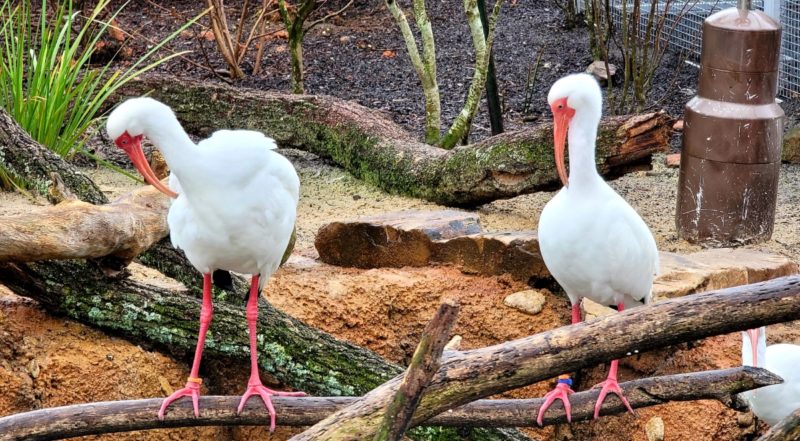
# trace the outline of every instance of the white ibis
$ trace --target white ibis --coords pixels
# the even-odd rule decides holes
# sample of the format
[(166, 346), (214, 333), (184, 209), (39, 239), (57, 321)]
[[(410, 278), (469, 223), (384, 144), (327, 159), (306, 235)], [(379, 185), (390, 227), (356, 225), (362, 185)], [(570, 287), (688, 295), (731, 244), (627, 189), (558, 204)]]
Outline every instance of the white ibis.
[[(572, 323), (581, 322), (580, 303), (583, 297), (604, 305), (617, 305), (618, 311), (623, 311), (624, 307), (649, 302), (653, 280), (658, 268), (658, 253), (655, 240), (646, 224), (631, 206), (606, 183), (595, 169), (595, 140), (602, 111), (602, 96), (598, 83), (588, 74), (576, 74), (559, 79), (550, 89), (548, 101), (554, 116), (554, 143), (556, 166), (563, 187), (546, 205), (541, 214), (538, 229), (541, 254), (549, 271), (566, 292), (572, 304)], [(557, 399), (562, 399), (569, 421), (571, 418), (568, 395), (572, 393), (570, 377), (561, 375), (555, 389), (545, 395), (545, 402), (538, 413), (537, 422), (541, 425), (544, 412)], [(602, 387), (595, 407), (594, 418), (598, 417), (601, 406), (608, 393), (616, 393), (629, 410), (634, 413), (617, 384), (618, 360), (613, 360), (606, 380), (598, 385)], [(569, 176), (564, 163), (564, 152), (567, 133), (569, 137)]]
[[(279, 392), (264, 387), (259, 376), (257, 360), (256, 329), (258, 302), (263, 285), (278, 267), (294, 227), (299, 196), (299, 179), (291, 163), (275, 151), (276, 146), (273, 140), (258, 132), (222, 130), (196, 145), (190, 139), (169, 107), (151, 98), (134, 98), (126, 101), (117, 107), (108, 118), (107, 131), (118, 147), (125, 151), (147, 182), (174, 199), (167, 218), (173, 245), (183, 250), (193, 266), (203, 274), (203, 295), (198, 342), (189, 378), (185, 386), (164, 400), (157, 416), (163, 420), (165, 410), (174, 401), (182, 397), (191, 397), (195, 415), (199, 416), (200, 385), (199, 370), (206, 334), (212, 318), (211, 275), (215, 270), (225, 270), (252, 275), (246, 311), (250, 340), (251, 376), (238, 408), (240, 413), (249, 398), (256, 393), (261, 397), (270, 415), (272, 431), (275, 426), (275, 413), (270, 396), (304, 396), (302, 392)], [(147, 137), (159, 148), (171, 170), (170, 185), (176, 187), (177, 193), (157, 180), (146, 159), (141, 146), (142, 137)]]
[(800, 346), (791, 344), (777, 344), (766, 346), (766, 327), (759, 327), (742, 333), (743, 340), (742, 351), (743, 365), (748, 366), (762, 367), (781, 377), (784, 382), (780, 384), (765, 387), (742, 393), (750, 408), (756, 416), (772, 426), (800, 407)]

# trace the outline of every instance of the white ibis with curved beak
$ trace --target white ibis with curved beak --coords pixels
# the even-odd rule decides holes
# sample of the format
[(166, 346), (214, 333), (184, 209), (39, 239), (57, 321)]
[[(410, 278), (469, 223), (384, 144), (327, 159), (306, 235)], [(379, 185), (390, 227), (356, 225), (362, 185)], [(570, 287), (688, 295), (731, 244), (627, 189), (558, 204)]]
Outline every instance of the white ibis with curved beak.
[[(276, 144), (259, 132), (222, 130), (196, 145), (185, 132), (169, 107), (153, 99), (144, 97), (126, 100), (109, 115), (106, 131), (118, 147), (125, 151), (147, 182), (174, 199), (167, 218), (173, 245), (183, 250), (193, 266), (203, 274), (203, 294), (198, 341), (190, 375), (185, 387), (175, 392), (164, 400), (158, 414), (161, 420), (169, 404), (182, 397), (192, 398), (195, 416), (199, 416), (200, 377), (199, 370), (206, 334), (212, 318), (211, 275), (217, 269), (252, 275), (246, 313), (250, 339), (251, 376), (238, 408), (240, 413), (248, 398), (255, 394), (261, 397), (270, 415), (270, 431), (275, 429), (275, 412), (269, 396), (304, 396), (302, 392), (279, 392), (264, 387), (259, 376), (257, 360), (256, 329), (259, 297), (264, 284), (278, 267), (294, 227), (299, 196), (299, 178), (293, 166), (286, 158), (274, 151)], [(159, 181), (146, 160), (141, 145), (142, 137), (148, 137), (162, 153), (171, 171), (170, 184), (177, 189), (177, 193)]]
[[(549, 271), (566, 292), (572, 304), (572, 323), (581, 322), (580, 301), (585, 297), (604, 305), (616, 305), (619, 312), (625, 307), (649, 302), (653, 280), (658, 270), (658, 253), (655, 240), (647, 225), (631, 206), (606, 183), (597, 171), (595, 163), (595, 141), (602, 111), (602, 95), (598, 83), (588, 74), (576, 74), (559, 79), (550, 89), (548, 101), (554, 116), (554, 144), (556, 165), (563, 187), (546, 205), (541, 214), (538, 228), (539, 242), (543, 259)], [(561, 375), (555, 388), (545, 396), (545, 402), (538, 413), (537, 422), (541, 425), (544, 412), (557, 399), (562, 399), (569, 421), (571, 417), (568, 395), (572, 393), (570, 377)], [(634, 413), (617, 384), (618, 360), (613, 360), (606, 380), (598, 385), (602, 387), (595, 408), (594, 418), (598, 417), (601, 406), (608, 393), (616, 393), (629, 410)], [(564, 153), (567, 134), (569, 143), (569, 176), (564, 163)]]
[(777, 344), (766, 346), (766, 327), (759, 327), (742, 333), (743, 340), (742, 351), (743, 365), (765, 368), (783, 379), (783, 383), (769, 386), (742, 393), (750, 408), (755, 415), (772, 427), (795, 410), (800, 408), (800, 346), (791, 344)]

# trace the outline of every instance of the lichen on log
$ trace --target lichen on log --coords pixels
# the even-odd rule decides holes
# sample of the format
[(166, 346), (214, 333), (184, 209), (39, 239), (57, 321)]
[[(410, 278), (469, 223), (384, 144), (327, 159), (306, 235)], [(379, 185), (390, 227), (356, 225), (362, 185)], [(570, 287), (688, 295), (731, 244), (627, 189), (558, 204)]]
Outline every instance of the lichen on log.
[[(545, 124), (488, 138), (480, 142), (448, 151), (416, 141), (408, 132), (374, 111), (354, 103), (324, 96), (292, 95), (190, 81), (180, 81), (155, 76), (128, 83), (114, 99), (148, 93), (172, 107), (188, 132), (204, 137), (220, 127), (260, 130), (277, 140), (280, 146), (298, 148), (332, 160), (354, 175), (389, 192), (416, 197), (451, 206), (472, 206), (539, 190), (556, 188), (558, 180), (552, 155), (552, 125)], [(598, 135), (597, 162), (599, 171), (608, 177), (625, 173), (634, 164), (667, 147), (670, 119), (663, 111), (630, 117), (609, 117), (602, 120)]]

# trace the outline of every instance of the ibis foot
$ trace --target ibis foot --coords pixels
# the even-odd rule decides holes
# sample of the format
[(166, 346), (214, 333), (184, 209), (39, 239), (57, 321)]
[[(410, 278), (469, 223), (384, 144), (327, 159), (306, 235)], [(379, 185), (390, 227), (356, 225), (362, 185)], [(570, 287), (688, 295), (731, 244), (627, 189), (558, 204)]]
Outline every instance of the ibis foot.
[(251, 396), (256, 395), (260, 396), (270, 416), (270, 432), (275, 431), (276, 421), (276, 415), (274, 407), (271, 400), (272, 395), (273, 396), (302, 397), (307, 395), (303, 392), (288, 392), (274, 391), (262, 385), (259, 379), (256, 383), (251, 380), (248, 384), (247, 389), (243, 395), (237, 410), (238, 415), (242, 412), (247, 401)]
[(538, 412), (537, 419), (537, 424), (542, 427), (543, 423), (543, 416), (546, 411), (556, 400), (560, 399), (563, 403), (568, 422), (571, 422), (571, 405), (568, 397), (575, 392), (571, 388), (571, 380), (567, 377), (563, 376), (559, 378), (558, 383), (554, 389), (547, 393), (544, 397), (544, 402)]
[(183, 397), (191, 397), (195, 417), (199, 417), (200, 379), (190, 377), (185, 387), (176, 391), (166, 398), (163, 401), (158, 414), (159, 420), (163, 420), (166, 409), (171, 403)]
[(617, 395), (628, 410), (635, 416), (637, 416), (636, 412), (634, 411), (625, 397), (620, 387), (616, 378), (609, 377), (605, 381), (594, 386), (593, 388), (601, 388), (595, 407), (594, 414), (594, 419), (598, 419), (602, 404), (610, 392)]

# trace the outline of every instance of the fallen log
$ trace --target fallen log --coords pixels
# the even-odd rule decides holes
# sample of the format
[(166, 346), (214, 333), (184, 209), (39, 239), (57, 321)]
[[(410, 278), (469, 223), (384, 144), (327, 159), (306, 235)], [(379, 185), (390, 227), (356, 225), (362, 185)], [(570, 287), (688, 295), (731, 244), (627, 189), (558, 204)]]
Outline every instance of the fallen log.
[(43, 147), (31, 138), (29, 134), (16, 123), (4, 109), (0, 109), (0, 166), (15, 176), (23, 178), (34, 191), (43, 196), (47, 196), (47, 190), (53, 181), (52, 174), (58, 175), (66, 187), (72, 191), (78, 198), (84, 201), (97, 204), (107, 202), (107, 198), (91, 179), (76, 168), (63, 160), (53, 152)]
[[(259, 130), (276, 139), (280, 146), (301, 149), (332, 160), (354, 175), (389, 192), (417, 197), (450, 206), (472, 206), (539, 190), (556, 188), (558, 184), (552, 153), (552, 125), (544, 124), (514, 132), (507, 132), (468, 146), (445, 150), (416, 141), (409, 133), (377, 112), (354, 103), (325, 96), (283, 94), (187, 80), (178, 82), (171, 78), (153, 76), (125, 85), (114, 99), (118, 100), (147, 93), (171, 106), (189, 133), (203, 137), (220, 128), (237, 128)], [(662, 112), (633, 116), (603, 118), (597, 138), (597, 161), (599, 172), (608, 177), (619, 176), (649, 158), (652, 153), (665, 150), (668, 144), (671, 118)]]
[(758, 439), (758, 441), (800, 441), (800, 409), (797, 409), (770, 429), (768, 432)]
[[(636, 350), (643, 351), (696, 339), (800, 318), (800, 276), (790, 276), (771, 281), (703, 293), (665, 301), (542, 333), (502, 344), (475, 350), (446, 353), (439, 370), (427, 388), (412, 420), (412, 425), (417, 425), (438, 414), (471, 401), (513, 389), (608, 360), (620, 358)], [(373, 437), (387, 405), (397, 391), (401, 377), (396, 377), (367, 394), (355, 404), (338, 411), (303, 433), (293, 437), (291, 441), (364, 440)]]
[(170, 203), (169, 199), (152, 186), (143, 186), (109, 204), (95, 205), (81, 201), (66, 201), (53, 206), (36, 208), (24, 214), (4, 217), (0, 223), (0, 262), (7, 261), (26, 262), (53, 259), (104, 258), (112, 257), (121, 260), (122, 267), (168, 234), (166, 215)]
[[(161, 403), (161, 399), (149, 399), (92, 403), (42, 409), (0, 418), (0, 441), (44, 440), (138, 430), (213, 425), (269, 425), (263, 406), (254, 401), (247, 404), (241, 415), (235, 414), (239, 396), (202, 396), (200, 400), (201, 414), (199, 418), (194, 416), (191, 404), (185, 400), (174, 403), (163, 421), (154, 418)], [(688, 401), (706, 399), (730, 400), (724, 398), (746, 391), (780, 382), (779, 378), (763, 368), (739, 367), (731, 369), (647, 378), (621, 383), (620, 386), (634, 408), (648, 407), (674, 401)], [(535, 413), (543, 403), (543, 399), (523, 399), (479, 400), (441, 414), (425, 421), (424, 425), (467, 427), (535, 427)], [(314, 424), (336, 411), (360, 399), (356, 397), (310, 397), (296, 398), (274, 397), (273, 401), (280, 426), (306, 426)], [(588, 390), (571, 395), (573, 422), (592, 419), (598, 390)], [(553, 406), (544, 419), (544, 426), (567, 422), (562, 406)], [(603, 403), (602, 414), (607, 415), (622, 413), (627, 411), (620, 401), (610, 399)]]

